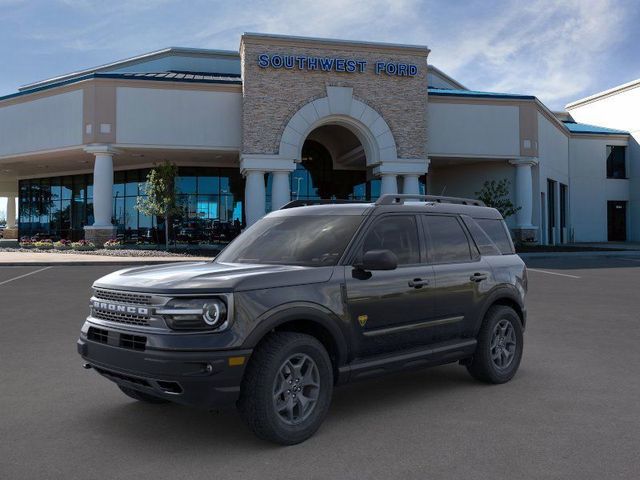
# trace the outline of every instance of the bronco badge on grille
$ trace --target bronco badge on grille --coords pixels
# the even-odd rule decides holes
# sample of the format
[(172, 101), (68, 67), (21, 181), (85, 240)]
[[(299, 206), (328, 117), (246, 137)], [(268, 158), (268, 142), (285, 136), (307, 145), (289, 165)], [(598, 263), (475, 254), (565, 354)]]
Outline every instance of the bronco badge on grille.
[(97, 300), (92, 300), (92, 307), (98, 310), (111, 312), (116, 313), (130, 314), (142, 316), (149, 316), (149, 308), (145, 307), (139, 307), (122, 305), (105, 302)]

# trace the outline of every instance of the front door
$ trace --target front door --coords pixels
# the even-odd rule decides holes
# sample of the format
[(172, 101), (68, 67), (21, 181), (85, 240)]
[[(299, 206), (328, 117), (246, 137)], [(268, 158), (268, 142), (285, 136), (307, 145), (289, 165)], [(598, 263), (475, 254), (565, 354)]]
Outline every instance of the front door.
[(608, 241), (626, 241), (626, 234), (627, 202), (623, 201), (608, 201)]
[(347, 265), (345, 271), (347, 305), (355, 335), (359, 342), (356, 354), (361, 357), (425, 344), (429, 342), (427, 324), (432, 318), (433, 313), (432, 288), (434, 283), (433, 268), (425, 264), (423, 247), (419, 237), (417, 221), (414, 215), (393, 215), (378, 216), (364, 233), (361, 241), (356, 247), (355, 259), (359, 260), (366, 251), (382, 249), (391, 250), (398, 258), (398, 266), (395, 270), (385, 271), (365, 271)]

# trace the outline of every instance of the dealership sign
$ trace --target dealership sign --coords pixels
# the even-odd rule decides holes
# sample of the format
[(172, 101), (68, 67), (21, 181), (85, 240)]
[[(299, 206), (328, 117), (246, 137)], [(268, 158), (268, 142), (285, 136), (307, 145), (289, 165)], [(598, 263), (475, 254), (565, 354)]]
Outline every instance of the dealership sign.
[[(321, 57), (290, 55), (269, 54), (260, 54), (258, 57), (258, 65), (262, 68), (282, 69), (308, 71), (340, 72), (353, 74), (364, 73), (370, 68), (367, 61), (359, 59), (348, 59), (333, 57)], [(378, 75), (385, 74), (389, 76), (412, 77), (417, 75), (417, 66), (413, 64), (381, 61), (377, 61), (373, 63), (373, 72)]]

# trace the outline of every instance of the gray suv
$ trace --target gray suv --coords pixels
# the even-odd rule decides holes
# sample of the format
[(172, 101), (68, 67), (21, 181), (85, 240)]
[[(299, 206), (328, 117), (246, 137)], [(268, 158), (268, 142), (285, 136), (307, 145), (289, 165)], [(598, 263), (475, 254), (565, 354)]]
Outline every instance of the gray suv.
[(328, 411), (334, 386), (380, 374), (459, 361), (478, 380), (495, 384), (507, 382), (516, 374), (522, 356), (527, 278), (525, 265), (515, 253), (508, 230), (499, 212), (475, 200), (430, 196), (384, 195), (374, 203), (334, 203), (307, 206), (295, 201), (264, 217), (227, 246), (213, 261), (129, 268), (108, 275), (94, 282), (89, 314), (76, 345), (86, 365), (113, 382), (128, 396), (147, 403), (172, 402), (209, 409), (236, 404), (251, 429), (263, 439), (282, 444), (294, 444), (309, 438), (319, 427)]

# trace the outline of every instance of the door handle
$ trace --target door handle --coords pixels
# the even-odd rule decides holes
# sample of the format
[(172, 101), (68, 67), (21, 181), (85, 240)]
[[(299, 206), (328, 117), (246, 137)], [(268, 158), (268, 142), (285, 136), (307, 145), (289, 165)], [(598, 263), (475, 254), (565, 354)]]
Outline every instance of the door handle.
[(420, 288), (429, 284), (429, 280), (424, 280), (420, 278), (416, 278), (408, 282), (408, 286), (414, 288)]
[(485, 280), (488, 278), (486, 274), (478, 273), (474, 273), (470, 278), (471, 281), (478, 282)]

